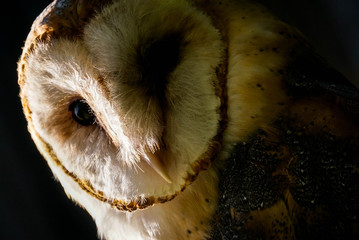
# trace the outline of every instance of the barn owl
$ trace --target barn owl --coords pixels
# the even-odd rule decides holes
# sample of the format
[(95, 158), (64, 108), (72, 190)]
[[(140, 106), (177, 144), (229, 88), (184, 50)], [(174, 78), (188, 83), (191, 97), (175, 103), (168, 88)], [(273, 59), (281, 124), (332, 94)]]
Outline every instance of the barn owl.
[(109, 240), (132, 239), (160, 240), (167, 239), (263, 239), (290, 239), (310, 237), (345, 237), (358, 236), (359, 216), (359, 134), (358, 121), (359, 91), (315, 54), (299, 31), (279, 20), (260, 4), (244, 0), (205, 1), (201, 0), (56, 0), (48, 6), (35, 21), (27, 38), (18, 66), (20, 96), (31, 136), (67, 195), (88, 211), (96, 223), (100, 238)]

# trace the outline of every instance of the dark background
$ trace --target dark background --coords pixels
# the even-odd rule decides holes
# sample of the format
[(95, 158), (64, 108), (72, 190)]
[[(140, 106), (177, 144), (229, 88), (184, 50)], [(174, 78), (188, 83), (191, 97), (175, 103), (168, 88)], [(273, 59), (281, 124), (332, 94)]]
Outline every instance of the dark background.
[[(27, 131), (18, 93), (16, 63), (21, 53), (21, 48), (34, 19), (51, 1), (40, 0), (34, 1), (23, 0), (8, 2), (7, 8), (3, 6), (1, 16), (3, 24), (3, 29), (1, 35), (1, 64), (2, 68), (0, 94), (0, 216), (0, 239), (9, 240), (24, 239), (28, 240), (77, 239), (97, 239), (96, 226), (86, 211), (77, 206), (67, 198), (60, 184), (55, 181), (46, 163), (39, 154)], [(353, 82), (359, 87), (359, 1), (355, 0), (261, 0), (283, 19), (301, 29), (322, 56), (323, 56)]]

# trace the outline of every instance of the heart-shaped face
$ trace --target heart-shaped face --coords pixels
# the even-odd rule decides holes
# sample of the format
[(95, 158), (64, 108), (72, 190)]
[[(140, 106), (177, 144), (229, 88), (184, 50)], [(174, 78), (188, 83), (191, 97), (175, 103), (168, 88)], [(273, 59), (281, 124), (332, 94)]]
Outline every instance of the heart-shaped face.
[(185, 1), (144, 1), (122, 0), (118, 1), (55, 1), (36, 20), (26, 42), (23, 54), (19, 64), (19, 82), (21, 86), (21, 97), (31, 133), (39, 149), (47, 160), (55, 175), (65, 174), (71, 178), (58, 177), (65, 189), (72, 184), (77, 183), (85, 193), (124, 211), (131, 211), (172, 200), (194, 181), (201, 170), (206, 169), (220, 148), (226, 117), (224, 86), (225, 64), (225, 47), (218, 32), (209, 18)]

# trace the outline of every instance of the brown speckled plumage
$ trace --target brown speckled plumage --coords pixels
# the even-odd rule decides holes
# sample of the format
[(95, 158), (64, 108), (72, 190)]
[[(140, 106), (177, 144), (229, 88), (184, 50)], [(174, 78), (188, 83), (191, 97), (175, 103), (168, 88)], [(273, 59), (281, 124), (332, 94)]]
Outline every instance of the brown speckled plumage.
[(359, 128), (357, 120), (359, 97), (359, 91), (348, 82), (338, 73), (331, 69), (321, 60), (310, 54), (307, 59), (303, 55), (295, 58), (284, 71), (283, 80), (287, 87), (287, 94), (292, 100), (284, 104), (285, 108), (272, 123), (262, 127), (245, 141), (238, 143), (221, 174), (219, 204), (219, 208), (213, 222), (214, 227), (212, 235), (212, 239), (339, 239), (357, 239), (359, 235)]

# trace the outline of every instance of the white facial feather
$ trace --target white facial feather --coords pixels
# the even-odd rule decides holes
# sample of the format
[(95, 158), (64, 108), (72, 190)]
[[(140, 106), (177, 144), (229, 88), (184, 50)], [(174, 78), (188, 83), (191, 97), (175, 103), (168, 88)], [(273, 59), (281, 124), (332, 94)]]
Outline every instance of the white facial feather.
[[(101, 75), (107, 76), (104, 82), (108, 88), (111, 98), (115, 99), (114, 103), (121, 113), (121, 117), (128, 127), (125, 131), (127, 136), (131, 138), (133, 144), (141, 148), (155, 149), (159, 145), (163, 134), (168, 134), (170, 139), (176, 132), (171, 127), (180, 128), (182, 133), (186, 130), (185, 137), (197, 142), (185, 140), (196, 146), (206, 146), (203, 140), (207, 141), (215, 135), (216, 129), (208, 134), (208, 126), (195, 124), (199, 121), (212, 126), (217, 124), (218, 118), (213, 110), (218, 109), (219, 100), (214, 97), (214, 89), (208, 86), (215, 77), (215, 69), (222, 60), (223, 48), (218, 32), (210, 24), (209, 19), (197, 12), (185, 2), (179, 1), (158, 2), (128, 1), (119, 1), (107, 8), (86, 26), (84, 40), (86, 45), (94, 59), (94, 66), (99, 69)], [(168, 105), (163, 107), (156, 97), (146, 96), (146, 87), (139, 86), (144, 75), (137, 66), (138, 54), (154, 43), (173, 34), (180, 43), (174, 42), (173, 48), (179, 48), (179, 62), (173, 72), (169, 73), (168, 80), (164, 94)], [(168, 146), (175, 149), (177, 144), (183, 153), (183, 143), (175, 144), (171, 140)], [(168, 108), (167, 113), (163, 113), (164, 108)], [(171, 116), (175, 119), (171, 125)], [(164, 63), (171, 59), (163, 59)], [(204, 47), (203, 42), (209, 43)], [(180, 115), (174, 117), (174, 113)], [(173, 139), (175, 141), (178, 136)]]
[[(215, 85), (217, 81), (216, 69), (223, 60), (224, 48), (219, 33), (211, 24), (211, 20), (184, 1), (115, 1), (93, 18), (85, 28), (83, 41), (60, 38), (48, 43), (38, 43), (27, 59), (28, 66), (22, 92), (28, 101), (28, 107), (31, 111), (30, 131), (54, 173), (63, 185), (68, 195), (87, 209), (97, 222), (99, 233), (107, 239), (171, 239), (174, 235), (182, 238), (189, 233), (179, 228), (186, 226), (194, 232), (193, 237), (201, 238), (208, 234), (210, 218), (215, 209), (217, 177), (213, 169), (201, 174), (188, 190), (181, 192), (187, 184), (189, 174), (195, 174), (192, 164), (206, 152), (209, 144), (218, 132), (220, 117), (219, 109), (220, 100), (216, 93)], [(163, 94), (166, 101), (166, 107), (154, 96), (148, 96), (141, 84), (143, 75), (138, 68), (137, 55), (168, 36), (170, 45), (178, 49), (178, 60), (168, 74)], [(84, 99), (91, 108), (96, 118), (96, 124), (85, 127), (73, 120), (69, 105), (77, 99)], [(143, 210), (130, 213), (113, 209), (107, 201), (118, 202), (145, 202), (150, 197), (169, 197), (174, 199), (164, 204), (158, 204)], [(143, 158), (145, 151), (157, 151), (159, 147), (161, 152), (161, 158), (172, 183), (166, 183)], [(85, 185), (107, 199), (104, 203), (82, 190)], [(202, 207), (193, 207), (192, 202), (202, 203)]]

